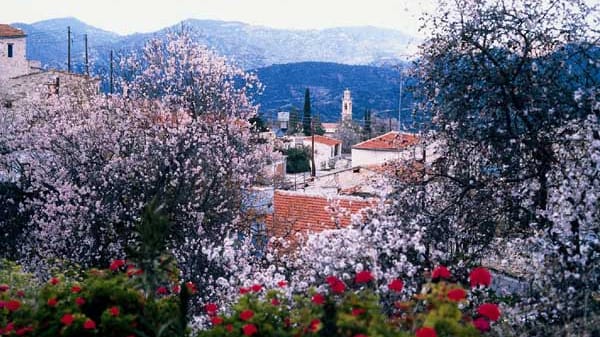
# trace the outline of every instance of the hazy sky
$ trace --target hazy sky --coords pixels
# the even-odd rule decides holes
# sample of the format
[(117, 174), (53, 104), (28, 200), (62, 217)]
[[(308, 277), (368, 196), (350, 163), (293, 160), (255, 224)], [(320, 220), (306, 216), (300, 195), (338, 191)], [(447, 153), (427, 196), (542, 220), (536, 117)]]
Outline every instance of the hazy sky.
[(87, 23), (103, 29), (125, 34), (136, 32), (147, 32), (175, 24), (181, 20), (189, 18), (226, 20), (239, 21), (279, 28), (317, 29), (326, 27), (368, 25), (399, 29), (409, 34), (418, 36), (419, 18), (423, 11), (435, 8), (434, 0), (167, 0), (1, 0), (0, 23), (24, 22), (29, 23), (51, 18), (64, 17), (75, 17)]

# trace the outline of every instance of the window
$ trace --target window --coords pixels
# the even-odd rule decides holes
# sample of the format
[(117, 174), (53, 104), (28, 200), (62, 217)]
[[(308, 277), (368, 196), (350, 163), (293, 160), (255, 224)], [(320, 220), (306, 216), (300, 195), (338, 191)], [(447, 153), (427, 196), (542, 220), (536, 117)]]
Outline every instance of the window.
[(13, 57), (13, 44), (9, 43), (8, 46), (8, 51), (7, 49), (8, 57), (11, 58)]

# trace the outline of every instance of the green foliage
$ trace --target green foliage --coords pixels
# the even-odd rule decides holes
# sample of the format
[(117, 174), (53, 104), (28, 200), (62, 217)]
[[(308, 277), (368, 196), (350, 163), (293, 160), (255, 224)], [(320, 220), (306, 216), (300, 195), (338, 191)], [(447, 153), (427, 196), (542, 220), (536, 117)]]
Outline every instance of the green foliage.
[(291, 148), (286, 151), (285, 154), (287, 156), (286, 171), (288, 173), (295, 173), (306, 172), (310, 171), (309, 156), (308, 149), (304, 148)]

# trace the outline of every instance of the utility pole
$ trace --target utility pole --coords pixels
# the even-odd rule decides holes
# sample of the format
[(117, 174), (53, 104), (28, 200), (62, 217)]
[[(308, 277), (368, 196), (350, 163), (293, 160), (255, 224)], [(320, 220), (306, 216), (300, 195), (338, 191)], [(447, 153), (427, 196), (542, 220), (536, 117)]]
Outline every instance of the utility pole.
[(110, 53), (110, 93), (113, 94), (113, 88), (114, 90), (113, 83), (113, 50), (111, 50)]
[(314, 158), (315, 152), (315, 141), (314, 122), (314, 117), (313, 119), (311, 115), (311, 140), (312, 144), (311, 159), (312, 163), (311, 172), (311, 176), (314, 177), (316, 176), (316, 171), (315, 156)]
[(68, 71), (70, 74), (71, 70), (71, 30), (69, 25), (68, 27), (68, 47), (67, 54), (68, 52), (67, 59), (68, 57), (67, 64)]
[(398, 131), (402, 131), (402, 117), (401, 113), (402, 109), (402, 104), (403, 84), (403, 65), (401, 64), (399, 69), (400, 71), (400, 86), (399, 93), (398, 112)]
[(86, 34), (84, 35), (85, 47), (85, 64), (86, 74), (89, 78), (89, 68), (88, 51), (88, 35)]

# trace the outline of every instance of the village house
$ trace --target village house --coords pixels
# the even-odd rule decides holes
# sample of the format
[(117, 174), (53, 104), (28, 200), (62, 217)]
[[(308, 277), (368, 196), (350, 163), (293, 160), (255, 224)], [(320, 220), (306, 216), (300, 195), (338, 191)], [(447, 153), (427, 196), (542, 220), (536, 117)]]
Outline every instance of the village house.
[(100, 79), (59, 70), (51, 70), (42, 69), (40, 62), (28, 60), (26, 56), (26, 41), (27, 35), (21, 30), (5, 24), (0, 24), (0, 103), (5, 107), (9, 108), (25, 97), (43, 98), (52, 95), (70, 94), (83, 95), (95, 94), (99, 93)]
[[(322, 170), (334, 167), (336, 159), (340, 158), (342, 151), (342, 143), (340, 140), (325, 136), (318, 135), (314, 135), (314, 158), (317, 171), (318, 170)], [(303, 146), (308, 147), (310, 152), (312, 149), (312, 136), (303, 137)]]
[(416, 135), (407, 133), (402, 133), (395, 131), (391, 131), (386, 134), (364, 141), (353, 146), (351, 152), (353, 166), (361, 166), (380, 165), (390, 161), (405, 160), (411, 160), (421, 155), (417, 149), (419, 143), (419, 139)]

